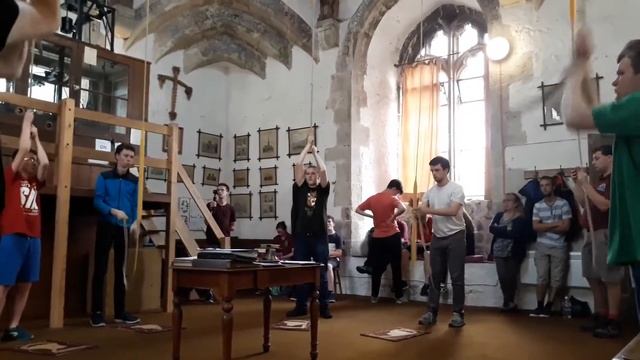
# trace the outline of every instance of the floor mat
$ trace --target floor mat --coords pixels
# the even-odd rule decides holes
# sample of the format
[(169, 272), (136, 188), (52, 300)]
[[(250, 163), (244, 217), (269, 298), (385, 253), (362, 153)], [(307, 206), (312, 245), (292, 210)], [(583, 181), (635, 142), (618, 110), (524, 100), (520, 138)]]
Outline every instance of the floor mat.
[(361, 335), (366, 337), (370, 337), (378, 339), (396, 342), (405, 340), (424, 335), (430, 332), (423, 330), (411, 329), (400, 327), (384, 330), (380, 330), (362, 333)]
[(17, 352), (41, 355), (54, 356), (60, 356), (80, 351), (95, 348), (98, 346), (92, 345), (73, 344), (52, 340), (43, 340), (45, 341), (32, 342), (14, 347), (12, 350)]
[(274, 329), (286, 330), (303, 331), (308, 331), (310, 328), (310, 320), (284, 320), (280, 322), (273, 325)]

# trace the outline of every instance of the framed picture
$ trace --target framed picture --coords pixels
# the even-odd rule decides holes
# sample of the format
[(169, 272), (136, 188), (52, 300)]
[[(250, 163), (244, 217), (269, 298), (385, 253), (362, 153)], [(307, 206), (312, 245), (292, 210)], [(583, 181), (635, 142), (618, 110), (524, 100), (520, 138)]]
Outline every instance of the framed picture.
[(259, 168), (260, 174), (260, 187), (278, 185), (277, 180), (277, 166), (272, 166), (274, 167), (264, 168)]
[(259, 151), (258, 160), (269, 159), (274, 158), (279, 160), (278, 143), (278, 135), (279, 127), (277, 126), (274, 128), (261, 130), (261, 129), (258, 130), (259, 138)]
[(237, 218), (252, 219), (251, 210), (251, 203), (252, 193), (250, 192), (245, 194), (230, 194), (230, 203), (233, 207)]
[(259, 194), (260, 214), (259, 218), (260, 220), (268, 218), (272, 218), (277, 219), (277, 189), (272, 191), (264, 192), (260, 191)]
[(238, 161), (246, 161), (250, 160), (249, 154), (250, 150), (250, 134), (248, 133), (245, 135), (234, 135), (234, 163)]
[(153, 179), (158, 180), (167, 181), (168, 177), (168, 169), (157, 168), (153, 167), (147, 167), (145, 173), (146, 180), (147, 179)]
[(247, 169), (234, 169), (233, 172), (233, 177), (234, 183), (233, 185), (234, 189), (238, 187), (245, 187), (249, 188), (249, 168), (245, 168)]
[(289, 147), (287, 155), (290, 157), (298, 154), (303, 150), (307, 142), (307, 137), (311, 129), (313, 129), (313, 135), (314, 143), (317, 147), (317, 127), (319, 127), (315, 124), (310, 127), (295, 128), (295, 129), (287, 128), (288, 135)]
[(209, 168), (205, 166), (203, 166), (203, 174), (202, 185), (205, 186), (205, 185), (210, 186), (217, 186), (219, 182), (221, 169), (219, 168)]
[[(541, 82), (541, 86), (537, 87), (541, 90), (543, 113), (543, 123), (539, 125), (545, 130), (549, 127), (563, 124), (561, 109), (562, 90), (563, 88), (562, 83), (548, 84)], [(592, 86), (597, 98), (595, 100), (599, 103), (600, 96), (599, 81), (604, 78), (597, 73), (596, 75), (592, 80)]]
[(196, 158), (202, 157), (206, 157), (221, 160), (221, 143), (223, 138), (222, 134), (218, 135), (208, 133), (198, 130), (198, 150), (196, 154)]
[(179, 197), (178, 200), (178, 212), (180, 216), (188, 217), (190, 212), (190, 207), (191, 199), (188, 197)]
[[(181, 156), (183, 149), (184, 131), (184, 127), (179, 127), (179, 140), (178, 151)], [(162, 135), (162, 151), (166, 153), (167, 151), (168, 153), (168, 136), (166, 135)]]
[[(292, 164), (292, 171), (293, 177), (293, 181), (295, 181), (295, 174), (296, 164), (294, 164), (296, 163)], [(312, 162), (310, 161), (304, 164), (305, 169), (307, 166), (312, 165)]]
[[(183, 163), (182, 167), (183, 166), (188, 175), (191, 182), (195, 184), (195, 172), (196, 166), (195, 164), (191, 165), (184, 165)], [(183, 182), (179, 175), (178, 177), (178, 182)]]

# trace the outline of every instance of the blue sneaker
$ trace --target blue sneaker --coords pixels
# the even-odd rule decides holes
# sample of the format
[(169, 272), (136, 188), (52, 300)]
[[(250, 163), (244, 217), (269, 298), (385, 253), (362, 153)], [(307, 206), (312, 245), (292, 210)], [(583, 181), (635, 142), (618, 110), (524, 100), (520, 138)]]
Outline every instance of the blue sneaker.
[(34, 339), (34, 335), (24, 329), (19, 327), (11, 328), (6, 329), (2, 336), (1, 340), (2, 342), (19, 341), (28, 341)]
[(102, 313), (100, 312), (96, 312), (91, 315), (90, 321), (90, 325), (93, 327), (105, 327), (106, 325), (105, 319)]

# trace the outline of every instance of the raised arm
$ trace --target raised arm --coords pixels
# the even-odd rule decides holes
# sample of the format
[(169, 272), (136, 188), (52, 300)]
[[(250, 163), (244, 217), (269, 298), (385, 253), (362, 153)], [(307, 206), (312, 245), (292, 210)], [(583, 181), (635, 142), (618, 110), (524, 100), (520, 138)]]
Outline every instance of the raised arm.
[(588, 104), (588, 99), (597, 100), (594, 91), (590, 85), (590, 69), (589, 60), (593, 51), (593, 47), (589, 33), (581, 30), (576, 35), (576, 43), (575, 58), (568, 70), (564, 83), (564, 90), (561, 105), (564, 121), (568, 127), (576, 129), (594, 129), (596, 128), (592, 112), (593, 104)]
[(31, 130), (33, 119), (33, 111), (26, 111), (23, 118), (22, 128), (19, 140), (18, 150), (15, 157), (12, 161), (11, 166), (13, 172), (17, 172), (20, 165), (23, 160), (25, 155), (30, 151), (31, 147)]
[(307, 138), (307, 143), (304, 148), (299, 155), (296, 161), (295, 165), (295, 181), (298, 186), (301, 186), (304, 182), (305, 176), (304, 178), (305, 173), (304, 162), (306, 158), (307, 154), (311, 148), (313, 144), (313, 140), (310, 134)]
[(315, 160), (317, 165), (318, 165), (320, 182), (321, 187), (326, 187), (328, 183), (327, 170), (326, 165), (320, 156), (318, 156), (318, 150), (317, 148), (314, 144), (311, 148), (314, 159)]
[(44, 182), (46, 179), (49, 167), (49, 160), (45, 151), (39, 139), (37, 128), (33, 124), (31, 127), (31, 136), (36, 145), (38, 162), (39, 164), (37, 171), (37, 177), (40, 182)]

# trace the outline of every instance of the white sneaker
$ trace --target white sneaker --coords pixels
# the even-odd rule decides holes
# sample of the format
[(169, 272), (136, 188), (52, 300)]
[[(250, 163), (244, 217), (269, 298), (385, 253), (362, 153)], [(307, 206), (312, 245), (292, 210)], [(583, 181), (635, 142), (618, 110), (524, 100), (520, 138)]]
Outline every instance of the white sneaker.
[(378, 303), (379, 299), (378, 297), (374, 297), (372, 296), (370, 300), (372, 304)]
[(401, 304), (409, 302), (408, 301), (408, 300), (406, 296), (406, 295), (401, 296), (403, 297), (397, 298), (395, 299), (395, 303), (397, 304)]

